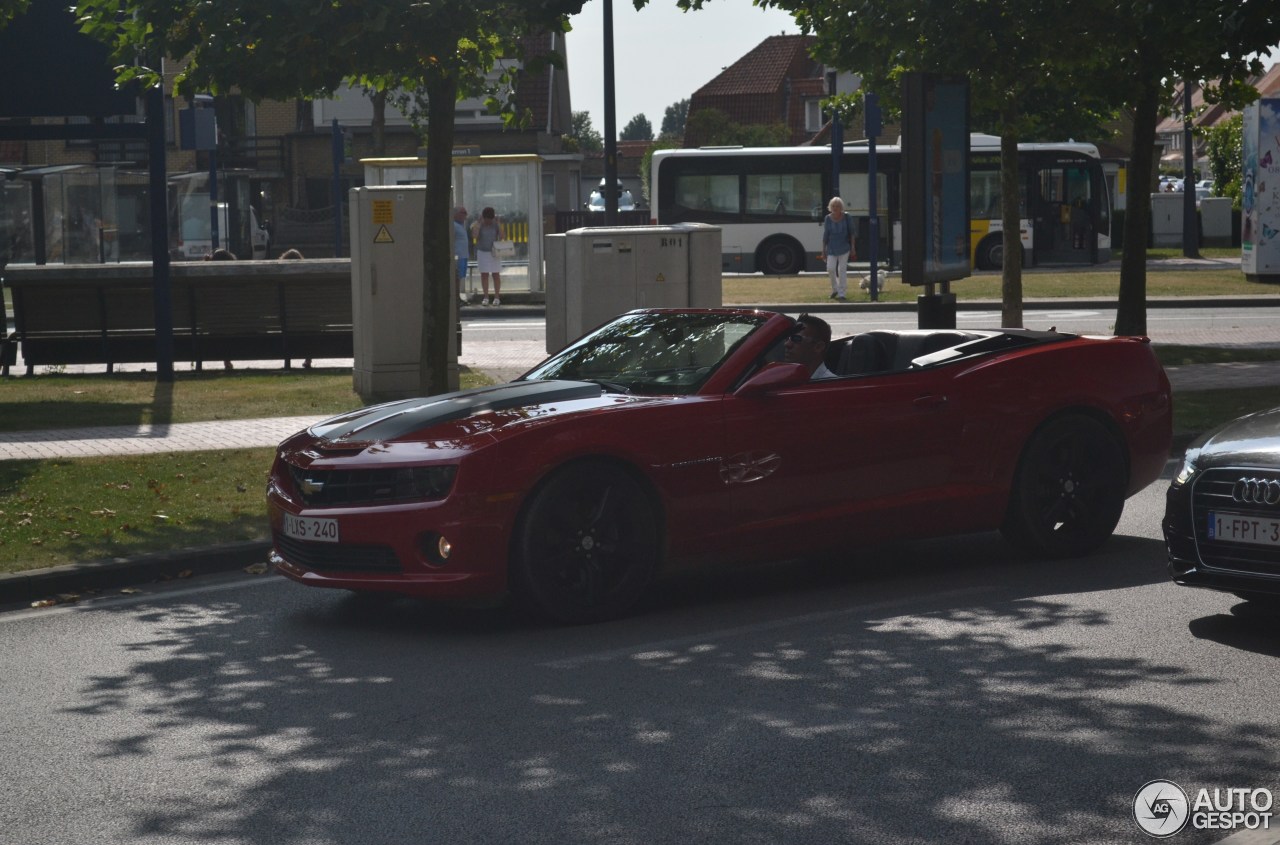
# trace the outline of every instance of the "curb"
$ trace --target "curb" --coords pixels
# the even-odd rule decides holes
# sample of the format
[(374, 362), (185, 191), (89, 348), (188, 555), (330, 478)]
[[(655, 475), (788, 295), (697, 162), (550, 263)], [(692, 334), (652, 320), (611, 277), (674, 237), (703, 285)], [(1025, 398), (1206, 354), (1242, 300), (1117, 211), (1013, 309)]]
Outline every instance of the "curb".
[(257, 563), (265, 563), (271, 545), (268, 540), (225, 544), (204, 548), (195, 548), (99, 561), (87, 562), (10, 574), (0, 574), (0, 607), (11, 605), (29, 606), (34, 602), (46, 599), (57, 601), (55, 597), (63, 594), (84, 593), (144, 584), (169, 581), (241, 569)]

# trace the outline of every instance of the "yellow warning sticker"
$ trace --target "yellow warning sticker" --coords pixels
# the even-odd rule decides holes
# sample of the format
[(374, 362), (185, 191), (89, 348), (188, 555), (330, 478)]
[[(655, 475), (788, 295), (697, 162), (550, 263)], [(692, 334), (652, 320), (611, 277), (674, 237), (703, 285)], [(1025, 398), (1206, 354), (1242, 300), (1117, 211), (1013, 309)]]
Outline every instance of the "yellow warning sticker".
[(390, 200), (373, 200), (371, 212), (372, 214), (372, 222), (375, 224), (394, 224), (394, 203)]
[(665, 276), (663, 273), (659, 272), (656, 277), (655, 282), (665, 282)]
[(373, 240), (374, 244), (390, 244), (395, 242), (386, 225), (381, 225)]

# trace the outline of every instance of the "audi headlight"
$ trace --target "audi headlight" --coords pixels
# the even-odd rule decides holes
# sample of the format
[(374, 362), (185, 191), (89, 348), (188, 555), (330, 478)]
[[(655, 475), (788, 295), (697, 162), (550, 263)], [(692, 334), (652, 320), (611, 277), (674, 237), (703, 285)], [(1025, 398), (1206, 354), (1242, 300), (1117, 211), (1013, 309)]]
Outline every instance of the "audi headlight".
[(1186, 453), (1180, 468), (1174, 480), (1175, 485), (1183, 485), (1189, 482), (1193, 478), (1197, 471), (1197, 467), (1196, 462), (1199, 457), (1200, 453), (1198, 449), (1189, 449)]

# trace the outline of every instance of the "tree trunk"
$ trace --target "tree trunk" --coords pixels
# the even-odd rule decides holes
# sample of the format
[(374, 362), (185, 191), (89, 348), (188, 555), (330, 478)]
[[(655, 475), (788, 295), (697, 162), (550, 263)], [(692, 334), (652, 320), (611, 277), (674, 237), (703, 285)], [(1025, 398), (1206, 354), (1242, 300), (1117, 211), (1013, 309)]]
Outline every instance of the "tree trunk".
[(1133, 133), (1127, 175), (1126, 208), (1117, 315), (1115, 329), (1115, 335), (1146, 335), (1146, 248), (1149, 235), (1152, 168), (1160, 90), (1158, 82), (1147, 80), (1142, 83), (1134, 104)]
[(423, 226), (423, 303), (420, 363), (420, 393), (425, 396), (448, 392), (450, 388), (447, 362), (456, 331), (450, 322), (454, 282), (451, 272), (452, 221), (450, 211), (455, 108), (458, 90), (456, 77), (451, 76), (441, 79), (434, 76), (427, 82), (428, 109), (425, 208)]
[(1004, 114), (1002, 118), (1001, 157), (1001, 195), (1003, 238), (1002, 291), (1002, 327), (1023, 328), (1022, 250), (1021, 245), (1020, 178), (1018, 164), (1018, 139), (1012, 128), (1013, 124), (1012, 115)]

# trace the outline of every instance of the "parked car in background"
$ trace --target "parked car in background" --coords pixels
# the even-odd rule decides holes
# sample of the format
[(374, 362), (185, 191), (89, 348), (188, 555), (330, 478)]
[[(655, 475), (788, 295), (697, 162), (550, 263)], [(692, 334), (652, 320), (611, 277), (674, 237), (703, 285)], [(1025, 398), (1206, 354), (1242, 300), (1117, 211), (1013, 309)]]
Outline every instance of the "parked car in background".
[(616, 616), (634, 605), (658, 571), (722, 561), (784, 560), (838, 549), (849, 557), (874, 542), (1000, 529), (1011, 542), (1035, 555), (1060, 559), (1089, 553), (1111, 536), (1127, 498), (1160, 477), (1171, 442), (1171, 387), (1146, 338), (1098, 338), (1017, 329), (874, 331), (830, 342), (824, 360), (836, 377), (810, 380), (811, 366), (785, 361), (787, 349), (808, 341), (791, 316), (752, 309), (635, 310), (586, 335), (510, 384), (373, 406), (318, 423), (279, 444), (267, 489), (274, 563), (283, 574), (305, 585), (440, 598), (512, 595), (527, 607), (560, 622), (585, 622)]
[(1171, 575), (1177, 584), (1226, 591), (1247, 599), (1280, 605), (1280, 407), (1244, 416), (1202, 437), (1186, 451), (1180, 470), (1169, 486), (1163, 525)]
[[(597, 189), (590, 194), (587, 206), (588, 211), (602, 212), (606, 210), (606, 180), (602, 178)], [(633, 211), (636, 207), (633, 196), (629, 189), (617, 185), (618, 211)]]

